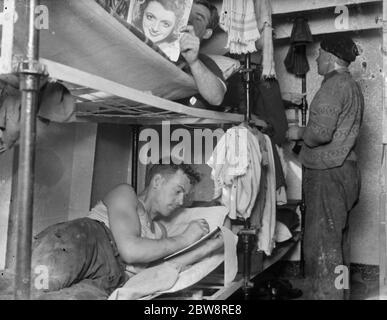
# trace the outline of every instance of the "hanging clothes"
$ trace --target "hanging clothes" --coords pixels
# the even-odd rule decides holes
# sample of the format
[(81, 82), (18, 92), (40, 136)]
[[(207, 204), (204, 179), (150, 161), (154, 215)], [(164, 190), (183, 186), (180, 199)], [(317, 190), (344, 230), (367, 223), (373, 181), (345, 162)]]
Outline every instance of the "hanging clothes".
[(272, 78), (276, 78), (274, 55), (273, 35), (272, 20), (272, 9), (270, 0), (255, 0), (255, 11), (259, 30), (262, 36), (256, 45), (258, 48), (262, 48), (262, 61), (263, 71), (261, 75), (262, 79)]
[(229, 218), (234, 219), (240, 218), (245, 219), (250, 217), (253, 208), (258, 194), (261, 174), (261, 170), (262, 154), (260, 150), (258, 139), (253, 133), (256, 129), (248, 128), (243, 124), (227, 130), (218, 143), (211, 157), (207, 163), (212, 169), (211, 175), (215, 185), (214, 195), (214, 199), (220, 198), (221, 203), (229, 209)]
[(276, 215), (276, 192), (275, 173), (275, 169), (273, 153), (273, 149), (270, 138), (265, 135), (266, 143), (268, 150), (269, 160), (269, 164), (267, 168), (267, 188), (265, 206), (262, 217), (261, 226), (258, 232), (258, 238), (257, 251), (263, 251), (269, 257), (275, 246), (275, 237)]
[[(74, 119), (75, 111), (75, 101), (69, 90), (61, 84), (57, 82), (46, 82), (41, 88), (39, 94), (39, 101), (37, 115), (40, 119), (56, 122), (68, 122)], [(3, 91), (0, 98), (0, 129), (2, 132), (0, 139), (0, 153), (5, 151), (13, 147), (19, 138), (20, 132), (21, 108), (21, 95), (19, 91), (14, 91), (10, 88), (6, 87)]]
[(256, 51), (256, 47), (255, 42), (260, 38), (260, 34), (256, 18), (254, 4), (253, 0), (223, 0), (223, 4), (220, 16), (220, 27), (228, 34), (228, 38), (226, 48), (229, 48), (231, 53), (240, 54), (251, 53)]
[(260, 80), (257, 82), (253, 91), (253, 101), (255, 101), (252, 109), (254, 114), (271, 125), (274, 129), (273, 136), (273, 142), (280, 146), (286, 142), (286, 133), (288, 129), (288, 124), (286, 116), (284, 104), (281, 95), (280, 85), (276, 79), (271, 79), (269, 80)]

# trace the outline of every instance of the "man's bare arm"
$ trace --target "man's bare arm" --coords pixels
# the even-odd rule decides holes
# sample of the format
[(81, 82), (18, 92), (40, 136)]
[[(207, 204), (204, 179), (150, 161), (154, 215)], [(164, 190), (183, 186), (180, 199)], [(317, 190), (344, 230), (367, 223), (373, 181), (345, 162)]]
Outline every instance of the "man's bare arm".
[(198, 90), (201, 95), (206, 101), (212, 105), (216, 106), (220, 105), (223, 101), (226, 90), (225, 86), (218, 77), (215, 76), (200, 60), (196, 60), (193, 64), (190, 65), (192, 74), (195, 80)]
[(104, 200), (109, 212), (109, 221), (110, 227), (117, 245), (118, 250), (122, 258), (127, 264), (142, 263), (148, 263), (160, 259), (186, 247), (197, 240), (205, 234), (207, 230), (205, 226), (206, 222), (196, 220), (189, 225), (184, 233), (175, 237), (171, 237), (158, 240), (148, 239), (141, 237), (141, 226), (137, 211), (137, 206), (138, 200), (133, 188), (128, 185), (120, 185), (109, 193)]
[(200, 44), (200, 39), (196, 36), (192, 26), (188, 26), (180, 39), (181, 54), (185, 59), (190, 67), (191, 71), (199, 92), (206, 101), (212, 105), (220, 105), (223, 101), (226, 90), (224, 83), (214, 74), (198, 59)]

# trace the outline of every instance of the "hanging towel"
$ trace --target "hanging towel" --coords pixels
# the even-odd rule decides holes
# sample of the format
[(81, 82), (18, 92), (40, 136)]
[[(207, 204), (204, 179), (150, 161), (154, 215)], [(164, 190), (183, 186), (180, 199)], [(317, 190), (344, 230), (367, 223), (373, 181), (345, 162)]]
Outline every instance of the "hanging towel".
[(230, 49), (230, 53), (237, 54), (242, 54), (254, 52), (256, 51), (255, 43), (260, 37), (260, 33), (258, 29), (253, 0), (224, 0), (220, 17), (220, 26), (228, 35), (228, 39), (226, 47)]
[(275, 66), (274, 57), (273, 36), (272, 19), (272, 9), (270, 0), (254, 0), (256, 17), (259, 31), (263, 35), (260, 39), (257, 44), (256, 44), (258, 48), (262, 48), (263, 52), (262, 65), (263, 69), (262, 76), (261, 74), (262, 79), (272, 78), (276, 78)]
[(261, 223), (261, 227), (258, 233), (258, 242), (257, 251), (263, 251), (269, 257), (275, 246), (275, 236), (276, 214), (276, 189), (275, 168), (272, 144), (270, 138), (265, 134), (266, 143), (268, 148), (269, 162), (267, 176), (267, 191), (266, 195), (265, 208), (263, 214)]
[(229, 218), (234, 219), (240, 218), (245, 219), (250, 217), (253, 208), (257, 197), (260, 185), (262, 156), (257, 136), (252, 132), (257, 129), (248, 128), (242, 124), (236, 127), (229, 129), (221, 138), (207, 163), (212, 169), (211, 176), (214, 181), (215, 188), (214, 193), (214, 199), (220, 198), (221, 203), (229, 209)]

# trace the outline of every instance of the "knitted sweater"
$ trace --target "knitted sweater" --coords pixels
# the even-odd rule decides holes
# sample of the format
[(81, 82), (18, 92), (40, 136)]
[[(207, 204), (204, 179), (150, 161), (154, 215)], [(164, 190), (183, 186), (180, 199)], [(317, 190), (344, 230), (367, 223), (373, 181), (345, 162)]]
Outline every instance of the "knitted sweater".
[(359, 85), (353, 79), (347, 68), (343, 68), (329, 73), (325, 77), (319, 90), (313, 100), (310, 107), (310, 112), (308, 124), (304, 132), (303, 138), (304, 144), (301, 151), (300, 159), (304, 166), (311, 169), (327, 169), (341, 166), (345, 160), (352, 160), (356, 161), (356, 156), (353, 149), (355, 145), (362, 121), (364, 106), (364, 98)]

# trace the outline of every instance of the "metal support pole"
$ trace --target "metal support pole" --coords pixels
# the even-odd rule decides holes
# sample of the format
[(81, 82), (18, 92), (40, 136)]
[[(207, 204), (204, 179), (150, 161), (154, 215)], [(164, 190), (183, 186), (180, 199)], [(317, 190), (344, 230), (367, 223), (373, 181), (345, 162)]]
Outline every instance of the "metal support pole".
[(243, 289), (244, 299), (247, 300), (249, 299), (251, 287), (252, 289), (254, 285), (250, 280), (251, 276), (251, 258), (252, 244), (257, 235), (257, 231), (255, 228), (251, 228), (249, 219), (243, 221), (244, 229), (240, 230), (238, 234), (241, 238), (243, 246), (243, 280), (244, 278)]
[(304, 95), (302, 101), (302, 126), (306, 126), (306, 119), (308, 107), (307, 103), (306, 94), (307, 89), (306, 86), (306, 75), (303, 75), (302, 80), (302, 94)]
[(22, 99), (20, 147), (18, 177), (17, 202), (17, 238), (16, 269), (15, 288), (14, 295), (15, 299), (20, 300), (30, 299), (31, 275), (31, 254), (32, 232), (34, 168), (35, 152), (36, 120), (36, 110), (38, 95), (40, 77), (43, 72), (41, 67), (38, 62), (39, 44), (39, 33), (35, 26), (35, 9), (38, 4), (38, 0), (29, 0), (28, 40), (26, 60), (20, 63), (18, 72), (20, 76), (20, 87)]
[(134, 127), (133, 125), (132, 142), (132, 179), (131, 177), (132, 186), (136, 192), (137, 194), (138, 190), (137, 184), (138, 180), (138, 150), (139, 130), (139, 126), (135, 125)]
[(244, 77), (245, 85), (246, 105), (246, 111), (245, 120), (248, 124), (249, 123), (251, 119), (251, 75), (252, 71), (251, 66), (251, 54), (249, 53), (245, 55), (245, 79)]
[[(301, 202), (300, 206), (301, 218), (301, 230), (304, 234), (305, 226), (306, 207), (305, 200), (304, 184), (303, 181), (305, 172), (305, 168), (306, 167), (302, 166), (302, 170), (301, 193)], [(303, 75), (302, 80), (302, 94), (304, 95), (302, 101), (302, 120), (301, 118), (302, 123), (301, 123), (303, 127), (305, 127), (307, 123), (306, 117), (307, 115), (307, 110), (308, 108), (306, 96), (305, 96), (307, 88), (306, 87), (306, 75)], [(301, 250), (300, 257), (301, 262), (300, 267), (300, 272), (302, 277), (305, 277), (305, 269), (304, 254), (303, 245), (304, 247), (303, 234), (300, 241)]]
[(383, 55), (383, 72), (384, 76), (383, 95), (383, 113), (382, 128), (383, 132), (382, 141), (382, 150), (380, 174), (381, 178), (380, 179), (381, 191), (379, 197), (379, 242), (380, 240), (379, 246), (380, 254), (379, 252), (380, 276), (379, 274), (380, 300), (387, 300), (387, 222), (387, 157), (387, 84), (387, 0), (383, 0), (383, 47), (382, 51)]

